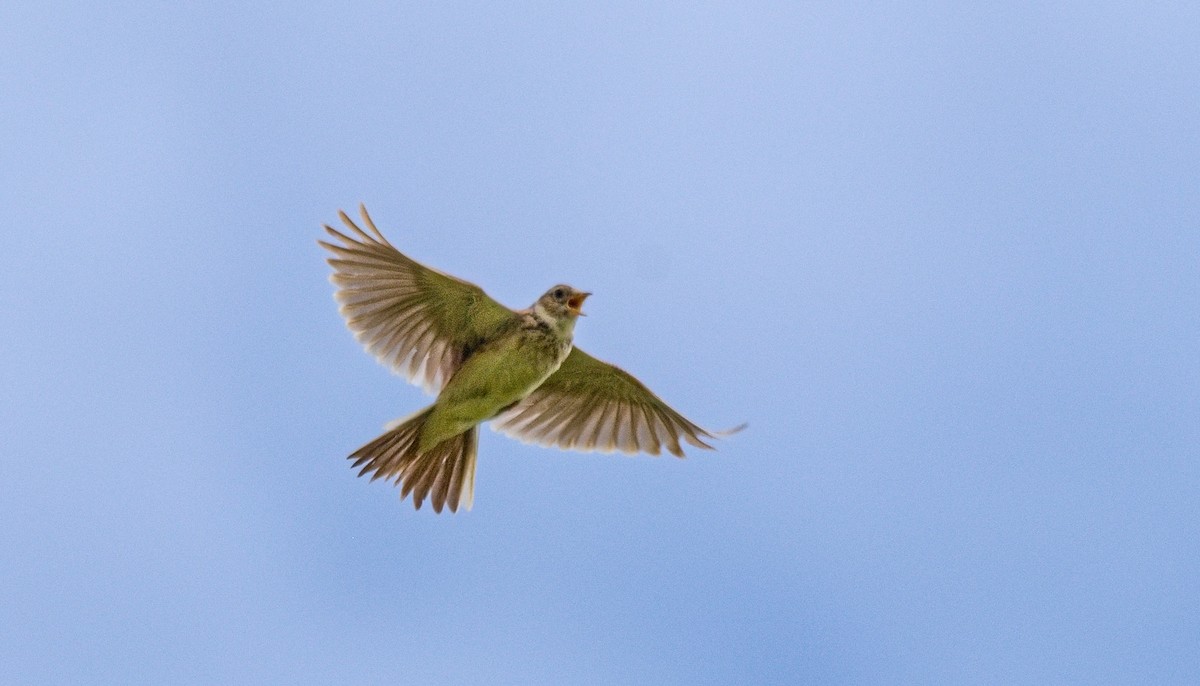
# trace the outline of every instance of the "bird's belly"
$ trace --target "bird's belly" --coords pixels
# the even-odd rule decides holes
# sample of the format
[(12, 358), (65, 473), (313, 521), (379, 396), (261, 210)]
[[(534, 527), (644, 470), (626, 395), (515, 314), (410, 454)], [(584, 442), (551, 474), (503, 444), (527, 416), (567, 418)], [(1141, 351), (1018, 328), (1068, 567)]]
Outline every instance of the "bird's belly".
[(522, 400), (531, 393), (561, 366), (571, 348), (570, 340), (563, 345), (527, 347), (482, 352), (471, 358), (450, 380), (439, 395), (435, 403), (436, 407), (427, 424), (427, 429), (440, 435), (451, 436), (489, 419)]
[(510, 379), (511, 385), (498, 382), (497, 386), (507, 387), (510, 392), (506, 393), (501, 392), (496, 394), (497, 404), (488, 415), (480, 421), (491, 419), (502, 411), (521, 401), (535, 390), (559, 368), (571, 350), (571, 341), (566, 341), (563, 345), (559, 346), (549, 354), (523, 370), (513, 370), (517, 372)]

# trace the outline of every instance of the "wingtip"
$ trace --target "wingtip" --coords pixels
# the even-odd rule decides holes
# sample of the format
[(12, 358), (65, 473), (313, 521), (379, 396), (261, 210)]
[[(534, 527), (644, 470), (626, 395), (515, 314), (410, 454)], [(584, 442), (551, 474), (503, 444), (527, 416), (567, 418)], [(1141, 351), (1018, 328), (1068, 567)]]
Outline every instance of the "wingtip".
[(749, 426), (748, 422), (744, 422), (734, 427), (729, 429), (711, 432), (717, 436), (727, 437), (745, 430)]
[(364, 223), (372, 232), (376, 241), (383, 245), (391, 245), (384, 236), (375, 224), (370, 216), (364, 202), (359, 202), (359, 213)]

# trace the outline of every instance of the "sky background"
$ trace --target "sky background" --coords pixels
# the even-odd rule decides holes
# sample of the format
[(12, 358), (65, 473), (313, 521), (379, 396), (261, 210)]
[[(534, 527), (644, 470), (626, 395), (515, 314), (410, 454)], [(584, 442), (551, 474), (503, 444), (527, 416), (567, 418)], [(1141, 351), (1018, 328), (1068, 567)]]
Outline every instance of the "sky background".
[[(0, 438), (0, 682), (8, 684), (518, 684), (1199, 683), (1200, 664), (1200, 5), (1193, 3), (294, 3), (8, 3), (0, 5)], [(483, 432), (474, 511), (450, 516), (415, 510), (389, 486), (356, 478), (344, 456), (429, 400), (362, 351), (336, 313), (319, 227), (363, 200), (393, 243), (418, 260), (471, 280), (515, 308), (561, 281), (595, 292), (576, 334), (581, 347), (634, 373), (687, 416), (712, 429), (749, 421), (750, 429), (686, 460), (557, 452)]]

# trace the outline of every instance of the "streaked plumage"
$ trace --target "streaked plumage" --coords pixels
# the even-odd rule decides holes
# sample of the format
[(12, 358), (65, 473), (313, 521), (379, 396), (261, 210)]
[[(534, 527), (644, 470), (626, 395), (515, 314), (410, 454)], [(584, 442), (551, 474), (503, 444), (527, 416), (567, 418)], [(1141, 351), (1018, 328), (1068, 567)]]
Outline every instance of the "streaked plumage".
[(587, 294), (564, 284), (551, 288), (528, 309), (515, 311), (498, 304), (478, 286), (414, 262), (391, 245), (360, 206), (365, 230), (339, 211), (346, 233), (325, 225), (325, 230), (341, 244), (319, 241), (333, 255), (330, 259), (340, 310), (357, 339), (382, 363), (438, 396), (432, 405), (387, 427), (387, 431), (349, 456), (362, 473), (394, 481), (419, 509), (428, 496), (436, 512), (472, 506), (479, 423), (494, 419), (493, 428), (524, 441), (572, 450), (659, 454), (664, 449), (682, 458), (681, 441), (711, 450), (706, 440), (726, 432), (708, 432), (677, 413), (629, 374), (572, 346), (573, 328)]

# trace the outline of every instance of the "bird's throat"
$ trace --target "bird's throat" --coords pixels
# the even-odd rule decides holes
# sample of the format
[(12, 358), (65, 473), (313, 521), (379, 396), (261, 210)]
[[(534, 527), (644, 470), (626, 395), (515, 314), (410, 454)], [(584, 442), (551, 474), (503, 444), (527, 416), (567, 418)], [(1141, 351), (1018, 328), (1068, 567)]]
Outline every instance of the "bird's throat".
[(568, 340), (572, 337), (576, 318), (571, 316), (557, 317), (548, 311), (539, 303), (532, 308), (532, 316), (540, 326), (544, 327), (555, 334)]

